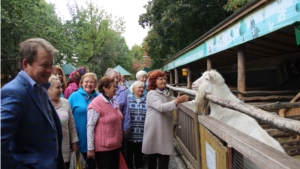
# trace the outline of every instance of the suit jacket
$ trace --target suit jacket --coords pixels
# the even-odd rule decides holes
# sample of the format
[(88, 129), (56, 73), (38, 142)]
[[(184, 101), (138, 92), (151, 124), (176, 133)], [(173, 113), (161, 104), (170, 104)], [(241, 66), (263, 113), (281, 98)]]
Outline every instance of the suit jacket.
[[(24, 77), (21, 72), (20, 72), (15, 79), (4, 86), (1, 90), (1, 168), (9, 169), (14, 168), (21, 169), (25, 168), (46, 169), (59, 169), (64, 168), (64, 163), (61, 150), (62, 138), (62, 129), (60, 121), (55, 109), (51, 103), (50, 99), (48, 97), (48, 102), (50, 103), (53, 114), (53, 118), (55, 122), (57, 130), (57, 134), (49, 119), (48, 111), (44, 109), (38, 95), (34, 89)], [(58, 149), (57, 146), (56, 139), (58, 139)]]

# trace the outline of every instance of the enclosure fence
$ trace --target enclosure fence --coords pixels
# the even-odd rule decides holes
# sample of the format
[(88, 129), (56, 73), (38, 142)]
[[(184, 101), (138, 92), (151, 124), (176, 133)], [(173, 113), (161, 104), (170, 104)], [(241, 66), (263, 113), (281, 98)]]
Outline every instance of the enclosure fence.
[[(182, 156), (184, 156), (191, 165), (192, 166), (188, 168), (205, 169), (271, 169), (282, 169), (287, 168), (296, 169), (300, 169), (300, 161), (267, 145), (224, 123), (209, 116), (196, 113), (194, 104), (188, 103), (183, 103), (178, 106), (177, 116), (176, 120), (177, 126), (175, 138)], [(171, 92), (169, 93), (181, 92), (195, 96), (195, 91), (174, 87), (167, 85)], [(299, 121), (293, 122), (297, 126), (291, 127), (287, 126), (287, 130), (290, 131), (297, 130), (298, 128)]]

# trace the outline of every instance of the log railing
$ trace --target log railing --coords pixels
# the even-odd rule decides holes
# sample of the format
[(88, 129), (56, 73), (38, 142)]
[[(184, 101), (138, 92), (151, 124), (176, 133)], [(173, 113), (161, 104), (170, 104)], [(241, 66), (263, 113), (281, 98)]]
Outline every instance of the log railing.
[[(195, 106), (191, 103), (183, 103), (178, 106), (178, 112), (177, 119), (178, 125), (176, 137), (176, 141), (180, 148), (182, 153), (192, 166), (197, 169), (201, 167), (202, 160), (201, 153), (202, 148), (200, 144), (199, 124), (204, 126), (224, 141), (228, 143), (228, 146), (232, 147), (254, 162), (262, 168), (267, 168), (270, 166), (274, 166), (274, 168), (299, 168), (300, 162), (291, 157), (286, 154), (282, 153), (279, 156), (277, 150), (271, 149), (267, 146), (261, 146), (257, 147), (256, 145), (262, 145), (256, 141), (254, 147), (252, 144), (253, 138), (241, 133), (240, 131), (234, 131), (232, 134), (231, 127), (225, 124), (225, 129), (223, 128), (223, 124), (208, 116), (199, 116), (200, 113), (195, 112)], [(228, 108), (239, 111), (275, 127), (280, 130), (287, 132), (300, 134), (300, 123), (299, 121), (287, 119), (280, 117), (274, 113), (267, 112), (256, 107), (240, 102), (234, 102), (223, 100), (207, 93), (206, 98), (215, 103)], [(167, 85), (170, 90), (170, 93), (179, 92), (194, 96), (196, 95), (196, 91), (183, 88), (178, 88)], [(276, 103), (277, 107), (279, 105), (285, 109), (284, 105), (291, 107), (291, 104), (285, 104)], [(299, 107), (299, 103), (292, 106)], [(253, 155), (247, 156), (250, 154), (255, 154), (255, 158)], [(244, 146), (246, 148), (240, 148)], [(233, 134), (238, 133), (237, 135)]]
[(175, 138), (179, 147), (181, 151), (186, 157), (193, 167), (194, 168), (199, 169), (201, 168), (200, 149), (199, 129), (198, 124), (198, 114), (196, 113), (191, 109), (190, 109), (188, 104), (187, 103), (183, 103), (178, 106), (177, 115), (177, 122), (178, 124), (176, 132)]
[[(266, 123), (280, 130), (287, 132), (293, 133), (300, 134), (300, 121), (293, 120), (284, 118), (279, 116), (275, 113), (268, 112), (260, 109), (256, 107), (245, 103), (241, 101), (242, 102), (235, 102), (227, 100), (224, 100), (210, 94), (205, 94), (205, 98), (217, 104), (230, 109), (236, 110), (240, 112), (248, 115), (256, 119)], [(167, 85), (167, 87), (175, 91), (180, 92), (195, 96), (196, 95), (196, 91), (191, 90), (183, 88), (178, 88)]]

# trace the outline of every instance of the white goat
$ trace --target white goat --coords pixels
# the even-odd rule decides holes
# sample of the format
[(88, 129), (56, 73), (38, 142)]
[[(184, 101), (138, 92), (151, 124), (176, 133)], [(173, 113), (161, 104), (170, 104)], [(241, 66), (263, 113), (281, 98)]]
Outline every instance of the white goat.
[(245, 114), (226, 108), (224, 108), (210, 101), (205, 98), (205, 94), (211, 94), (219, 97), (225, 100), (229, 100), (239, 102), (241, 101), (238, 98), (232, 94), (230, 90), (226, 84), (222, 76), (215, 70), (210, 70), (212, 71), (207, 71), (198, 79), (192, 84), (192, 88), (198, 91), (195, 99), (196, 111), (198, 112), (202, 112), (205, 110), (206, 106), (210, 106), (210, 116), (211, 116), (237, 129), (270, 146), (284, 153), (284, 150), (278, 142), (273, 138), (263, 129), (259, 125), (256, 120), (249, 116)]

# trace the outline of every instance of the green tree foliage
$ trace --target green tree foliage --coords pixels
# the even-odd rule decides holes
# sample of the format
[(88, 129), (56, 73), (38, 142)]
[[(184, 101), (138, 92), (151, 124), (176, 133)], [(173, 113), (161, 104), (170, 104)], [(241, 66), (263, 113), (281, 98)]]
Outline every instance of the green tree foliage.
[[(124, 39), (121, 35), (125, 29), (124, 22), (121, 18), (117, 18), (113, 19), (112, 15), (106, 13), (105, 9), (101, 9), (92, 1), (86, 1), (86, 8), (77, 6), (76, 2), (73, 6), (69, 4), (69, 9), (72, 16), (72, 21), (68, 22), (69, 27), (74, 27), (70, 30), (74, 41), (74, 55), (70, 58), (75, 58), (77, 61), (77, 66), (81, 66), (84, 65), (89, 67), (91, 71), (96, 73), (98, 75), (103, 75), (105, 71), (108, 67), (115, 67), (119, 61), (126, 59), (126, 55), (128, 52), (128, 48), (126, 43)], [(123, 62), (122, 67), (129, 67), (129, 62)]]
[(140, 46), (136, 44), (134, 45), (133, 45), (131, 49), (129, 54), (132, 61), (131, 71), (134, 76), (133, 75), (133, 79), (135, 79), (135, 75), (140, 69), (141, 71), (141, 67), (140, 66), (143, 60), (143, 48)]
[(223, 6), (224, 10), (225, 10), (229, 12), (234, 12), (238, 10), (245, 5), (251, 1), (252, 0), (228, 0), (227, 4)]
[[(44, 38), (54, 45), (57, 49), (61, 51), (66, 47), (62, 41), (66, 38), (65, 36), (61, 21), (55, 13), (54, 9), (54, 5), (45, 3), (45, 0), (2, 0), (1, 7), (1, 61), (2, 67), (1, 69), (3, 73), (11, 74), (13, 77), (17, 72), (18, 67), (19, 69), (19, 62), (18, 53), (19, 43), (29, 38), (38, 37)], [(62, 57), (62, 52), (59, 57)]]
[(160, 68), (164, 61), (165, 61), (191, 43), (229, 16), (229, 13), (223, 10), (223, 6), (227, 3), (227, 0), (213, 0), (209, 1), (205, 0), (184, 0), (180, 1), (174, 0), (151, 0), (145, 7), (147, 12), (139, 16), (139, 24), (143, 27), (149, 26), (152, 29), (148, 33), (147, 37), (145, 38), (143, 47), (151, 57), (152, 61), (152, 68)]
[(103, 10), (96, 6), (92, 0), (88, 0), (85, 7), (79, 7), (76, 2), (68, 5), (69, 11), (71, 15), (72, 19), (64, 21), (56, 15), (53, 4), (48, 4), (43, 0), (2, 0), (1, 11), (1, 29), (2, 33), (1, 42), (1, 73), (15, 75), (19, 66), (18, 51), (19, 47), (19, 43), (29, 38), (38, 37), (46, 39), (56, 48), (60, 51), (58, 56), (55, 60), (55, 64), (71, 63), (77, 67), (82, 66), (87, 66), (93, 72), (101, 76), (108, 67), (114, 67), (119, 64), (126, 69), (131, 70), (131, 61), (127, 44), (122, 34), (125, 28), (124, 21), (120, 18), (114, 18)]

